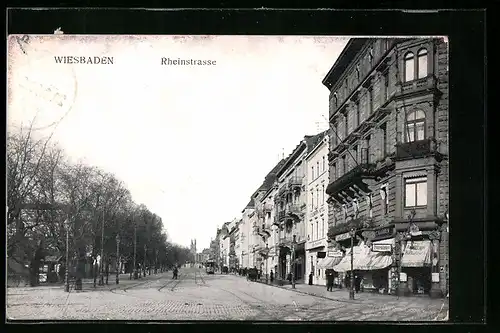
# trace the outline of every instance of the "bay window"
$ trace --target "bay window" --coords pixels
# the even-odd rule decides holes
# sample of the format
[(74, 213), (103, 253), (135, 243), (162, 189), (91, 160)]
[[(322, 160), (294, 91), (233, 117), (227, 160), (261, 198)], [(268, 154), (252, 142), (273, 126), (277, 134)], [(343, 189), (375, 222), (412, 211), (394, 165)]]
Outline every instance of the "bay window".
[(427, 177), (419, 177), (417, 178), (411, 178), (405, 179), (405, 207), (412, 207), (427, 206)]

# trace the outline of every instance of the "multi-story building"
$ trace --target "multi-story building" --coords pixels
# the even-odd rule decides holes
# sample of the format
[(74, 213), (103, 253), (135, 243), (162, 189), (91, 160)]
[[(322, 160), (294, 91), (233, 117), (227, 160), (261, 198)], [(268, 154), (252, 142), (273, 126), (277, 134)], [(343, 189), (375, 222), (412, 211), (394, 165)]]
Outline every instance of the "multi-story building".
[(249, 268), (253, 267), (253, 255), (252, 251), (253, 243), (252, 220), (254, 216), (254, 203), (252, 198), (242, 211), (242, 217), (240, 227), (240, 238), (242, 238), (242, 246), (241, 255), (242, 259), (241, 262), (243, 268)]
[(267, 240), (271, 234), (270, 229), (271, 223), (269, 219), (269, 205), (263, 205), (264, 198), (269, 196), (277, 178), (277, 172), (286, 161), (281, 159), (270, 172), (266, 175), (262, 184), (252, 195), (249, 203), (244, 211), (242, 222), (248, 232), (248, 266), (243, 266), (251, 268), (254, 267), (262, 270), (263, 274), (267, 274), (272, 269), (268, 261), (268, 251), (266, 247)]
[(328, 209), (326, 190), (329, 182), (328, 155), (329, 149), (329, 139), (327, 131), (321, 133), (317, 144), (308, 153), (305, 158), (307, 167), (306, 166), (305, 191), (307, 196), (306, 203), (306, 226), (307, 240), (305, 245), (306, 253), (306, 266), (305, 271), (307, 275), (312, 274), (313, 284), (325, 285), (326, 281), (326, 268), (332, 268), (324, 266), (327, 255)]
[(229, 267), (229, 262), (230, 240), (229, 234), (230, 230), (230, 226), (231, 222), (225, 222), (221, 228), (220, 240), (219, 245), (220, 243), (219, 254), (220, 262), (219, 266), (222, 270), (223, 267)]
[[(330, 104), (329, 120), (331, 128), (329, 162), (330, 181), (328, 188), (331, 249), (349, 252), (351, 240), (358, 246), (353, 251), (356, 257), (354, 270), (363, 277), (362, 286), (366, 289), (400, 294), (425, 293), (437, 296), (447, 293), (448, 287), (448, 133), (448, 44), (443, 38), (366, 39), (351, 39), (322, 82), (330, 91)], [(333, 268), (343, 276), (350, 271), (350, 259), (346, 258)]]
[(275, 197), (275, 206), (276, 208), (274, 224), (278, 227), (278, 249), (277, 276), (282, 279), (286, 279), (289, 273), (293, 273), (294, 279), (298, 282), (303, 282), (305, 274), (305, 244), (306, 240), (305, 221), (306, 203), (305, 184), (306, 162), (305, 157), (317, 143), (322, 134), (313, 136), (306, 136), (288, 157), (283, 165), (277, 173), (277, 193)]

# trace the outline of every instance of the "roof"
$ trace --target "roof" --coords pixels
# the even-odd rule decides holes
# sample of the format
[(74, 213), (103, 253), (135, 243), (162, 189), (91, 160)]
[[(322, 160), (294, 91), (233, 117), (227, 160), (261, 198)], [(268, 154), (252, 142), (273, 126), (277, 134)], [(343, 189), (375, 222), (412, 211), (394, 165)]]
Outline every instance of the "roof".
[(285, 172), (290, 166), (297, 158), (301, 152), (305, 149), (308, 151), (312, 150), (323, 138), (327, 130), (322, 132), (315, 135), (305, 135), (303, 140), (299, 143), (293, 151), (287, 158), (285, 162), (281, 167), (277, 174), (278, 176)]
[(255, 203), (254, 198), (259, 192), (266, 192), (270, 189), (271, 189), (273, 185), (277, 178), (278, 172), (285, 163), (286, 161), (284, 158), (277, 163), (265, 177), (263, 182), (255, 192), (253, 193), (249, 202), (245, 207), (244, 210), (248, 208), (253, 208), (255, 207)]
[(334, 64), (325, 77), (322, 82), (328, 89), (331, 89), (333, 86), (339, 79), (347, 68), (351, 62), (369, 39), (367, 38), (351, 38), (337, 59)]

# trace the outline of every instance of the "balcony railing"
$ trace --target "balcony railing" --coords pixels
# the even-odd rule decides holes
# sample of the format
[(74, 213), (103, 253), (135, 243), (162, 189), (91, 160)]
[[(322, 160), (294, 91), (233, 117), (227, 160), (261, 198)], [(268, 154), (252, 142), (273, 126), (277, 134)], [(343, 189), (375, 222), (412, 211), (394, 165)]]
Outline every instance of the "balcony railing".
[(402, 160), (418, 158), (426, 157), (435, 155), (436, 156), (440, 156), (437, 152), (436, 146), (434, 141), (431, 137), (430, 139), (418, 140), (420, 141), (404, 142), (406, 143), (401, 142), (396, 144), (396, 151), (395, 160)]
[(366, 163), (363, 163), (358, 165), (348, 172), (342, 176), (338, 178), (329, 184), (326, 191), (328, 195), (332, 196), (339, 201), (343, 201), (342, 192), (347, 192), (347, 194), (352, 194), (353, 197), (356, 197), (356, 193), (351, 193), (361, 191), (365, 192), (369, 192), (368, 183), (362, 181), (376, 178), (375, 165)]
[(298, 187), (300, 188), (303, 184), (303, 177), (299, 177), (293, 176), (294, 177), (290, 177), (288, 181), (288, 184), (290, 188), (294, 188)]
[(404, 82), (400, 83), (400, 90), (397, 94), (398, 98), (404, 95), (413, 94), (417, 94), (423, 92), (429, 91), (436, 90), (436, 80), (433, 74), (426, 77), (414, 80), (408, 82)]

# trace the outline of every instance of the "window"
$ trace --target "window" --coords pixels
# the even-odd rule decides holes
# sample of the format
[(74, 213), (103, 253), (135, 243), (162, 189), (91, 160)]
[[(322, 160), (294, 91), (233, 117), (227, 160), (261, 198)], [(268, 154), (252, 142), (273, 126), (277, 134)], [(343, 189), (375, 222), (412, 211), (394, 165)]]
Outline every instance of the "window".
[(334, 101), (335, 109), (338, 108), (338, 96), (336, 91), (333, 96), (334, 97)]
[(343, 133), (341, 129), (341, 122), (340, 120), (337, 124), (337, 129), (336, 136), (337, 136), (339, 140), (338, 144), (339, 143), (342, 141), (343, 137), (342, 135)]
[(427, 177), (420, 177), (418, 178), (411, 178), (405, 179), (405, 207), (427, 206)]
[(373, 48), (370, 48), (368, 55), (369, 62), (370, 66), (373, 66), (374, 55), (373, 54)]
[(317, 195), (315, 196), (317, 197), (316, 202), (317, 200), (316, 208), (320, 207), (319, 206), (320, 193), (318, 192), (320, 191), (318, 187), (316, 190)]
[(320, 168), (320, 164), (318, 160), (317, 163), (317, 169), (316, 167), (317, 173), (317, 177), (319, 177), (320, 172), (321, 174)]
[(404, 75), (405, 81), (406, 82), (414, 80), (414, 69), (415, 71), (414, 64), (414, 54), (411, 52), (409, 52), (405, 55), (404, 60), (404, 67), (405, 71)]
[(314, 166), (311, 166), (311, 180), (314, 180)]
[(360, 80), (360, 72), (359, 63), (356, 67), (356, 77), (358, 84)]
[(316, 232), (317, 240), (319, 237), (319, 224), (317, 220), (316, 222)]
[(406, 121), (406, 142), (410, 142), (417, 141), (425, 139), (425, 113), (420, 110), (415, 110), (408, 113)]
[(387, 154), (387, 148), (386, 150), (387, 142), (387, 128), (386, 123), (385, 123), (381, 125), (382, 135), (381, 149), (382, 157), (385, 157)]
[(388, 72), (385, 72), (384, 75), (384, 94), (385, 100), (386, 102), (389, 98), (389, 77)]
[(346, 138), (348, 134), (348, 117), (347, 112), (344, 116), (344, 129), (345, 131), (344, 132)]
[(356, 103), (356, 123), (355, 127), (358, 127), (360, 124), (360, 104), (359, 99)]
[(323, 173), (326, 169), (326, 159), (324, 155), (322, 158), (322, 167)]
[(369, 88), (368, 91), (369, 102), (368, 109), (369, 107), (368, 111), (368, 114), (371, 114), (373, 111), (373, 92), (372, 88)]
[(423, 78), (427, 76), (428, 72), (427, 50), (425, 49), (420, 49), (417, 54), (418, 62), (418, 78)]
[(332, 180), (335, 180), (337, 177), (337, 172), (336, 161), (334, 164), (333, 162), (331, 176)]
[(314, 209), (314, 193), (311, 189), (311, 209)]
[(366, 163), (370, 163), (371, 145), (371, 135), (369, 135), (366, 140), (367, 141), (366, 143), (367, 147), (366, 154)]
[(311, 234), (311, 240), (314, 240), (314, 232), (313, 223), (311, 223), (310, 236)]
[(322, 219), (321, 230), (321, 236), (322, 238), (326, 235), (324, 235), (325, 226), (324, 219)]
[(344, 174), (348, 172), (348, 168), (347, 163), (346, 155), (344, 155), (342, 156), (342, 160), (343, 172)]
[(325, 185), (322, 185), (322, 193), (321, 191), (322, 195), (322, 203), (321, 201), (322, 205), (323, 205), (325, 201)]

